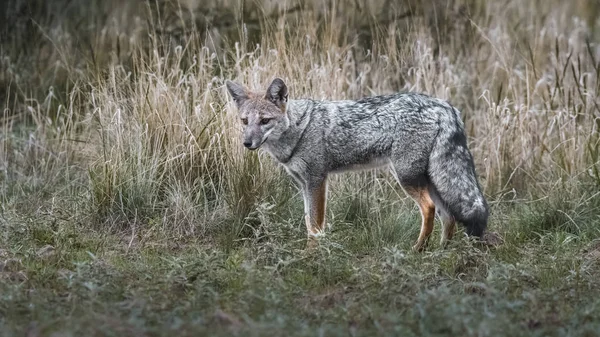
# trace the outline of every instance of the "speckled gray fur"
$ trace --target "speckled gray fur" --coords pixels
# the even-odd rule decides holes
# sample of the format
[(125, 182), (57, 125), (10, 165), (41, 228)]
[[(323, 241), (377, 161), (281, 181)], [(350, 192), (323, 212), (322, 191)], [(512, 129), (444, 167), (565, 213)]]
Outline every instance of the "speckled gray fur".
[[(306, 190), (323, 182), (327, 174), (389, 165), (403, 189), (426, 188), (442, 217), (452, 217), (465, 225), (467, 234), (481, 236), (487, 224), (488, 207), (477, 180), (472, 156), (467, 146), (463, 123), (457, 110), (445, 101), (416, 93), (402, 93), (364, 98), (356, 101), (318, 101), (309, 99), (287, 100), (287, 88), (281, 79), (275, 79), (264, 97), (249, 93), (241, 86), (232, 82), (227, 83), (229, 91), (237, 102), (241, 117), (248, 122), (244, 134), (244, 141), (249, 148), (254, 149), (260, 146), (285, 167), (288, 173)], [(267, 118), (267, 125), (260, 124), (261, 118)]]

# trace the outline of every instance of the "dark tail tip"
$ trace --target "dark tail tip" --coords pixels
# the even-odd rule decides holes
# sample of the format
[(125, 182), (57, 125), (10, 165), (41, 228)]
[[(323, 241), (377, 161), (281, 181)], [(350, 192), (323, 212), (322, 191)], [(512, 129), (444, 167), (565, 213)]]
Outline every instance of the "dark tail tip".
[(466, 222), (465, 225), (465, 230), (466, 232), (469, 236), (482, 237), (483, 234), (486, 228), (487, 227), (485, 223), (477, 222)]
[(487, 207), (485, 209), (472, 216), (468, 219), (462, 221), (465, 226), (465, 230), (468, 235), (471, 236), (481, 237), (483, 234), (487, 226), (488, 214)]

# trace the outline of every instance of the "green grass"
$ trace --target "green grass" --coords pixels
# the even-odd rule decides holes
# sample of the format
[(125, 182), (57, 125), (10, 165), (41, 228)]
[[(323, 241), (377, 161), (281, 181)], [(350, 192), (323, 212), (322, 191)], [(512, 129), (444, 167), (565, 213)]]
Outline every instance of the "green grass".
[[(591, 1), (452, 0), (418, 1), (290, 1), (282, 8), (269, 1), (169, 1), (7, 0), (0, 5), (0, 265), (0, 335), (13, 336), (253, 336), (596, 336), (600, 330), (600, 66), (599, 6)], [(439, 248), (439, 221), (425, 253), (411, 252), (421, 224), (418, 209), (386, 171), (331, 176), (327, 218), (331, 228), (315, 250), (307, 250), (303, 203), (290, 178), (267, 155), (246, 151), (240, 143), (238, 117), (223, 85), (230, 78), (258, 91), (276, 77), (285, 78), (292, 98), (347, 99), (399, 91), (419, 91), (448, 100), (461, 111), (480, 182), (491, 207), (490, 229), (505, 240), (498, 247), (486, 246), (466, 238), (461, 227), (447, 249)]]
[[(441, 336), (594, 336), (600, 328), (600, 244), (598, 240), (600, 223), (597, 213), (578, 219), (579, 229), (569, 226), (568, 219), (556, 218), (546, 209), (556, 206), (547, 199), (524, 205), (494, 205), (490, 228), (505, 235), (505, 243), (497, 247), (482, 246), (469, 240), (459, 231), (447, 249), (438, 247), (439, 223), (426, 253), (413, 253), (410, 248), (418, 233), (419, 218), (417, 209), (409, 203), (384, 205), (380, 213), (390, 214), (379, 219), (355, 218), (354, 222), (336, 220), (331, 231), (315, 250), (306, 250), (301, 209), (296, 207), (289, 219), (281, 219), (268, 204), (263, 206), (252, 223), (252, 234), (236, 240), (226, 231), (216, 231), (212, 236), (221, 238), (214, 243), (200, 237), (185, 238), (156, 235), (153, 231), (109, 232), (101, 228), (91, 228), (75, 207), (58, 207), (49, 200), (21, 212), (3, 212), (1, 220), (0, 324), (4, 335), (18, 335), (26, 331), (32, 335), (96, 335), (105, 336), (213, 335), (368, 336), (372, 335)], [(575, 208), (560, 208), (556, 213), (572, 218), (582, 210)], [(353, 206), (352, 200), (340, 201), (332, 200), (332, 210)], [(13, 201), (2, 205), (8, 210), (17, 206)], [(291, 204), (300, 202), (297, 195), (288, 200)], [(598, 209), (599, 205), (589, 204), (581, 207)]]

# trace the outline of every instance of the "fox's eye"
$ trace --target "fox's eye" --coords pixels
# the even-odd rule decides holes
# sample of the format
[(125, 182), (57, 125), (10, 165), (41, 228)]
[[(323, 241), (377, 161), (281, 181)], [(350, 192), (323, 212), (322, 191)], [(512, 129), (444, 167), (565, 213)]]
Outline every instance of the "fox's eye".
[(271, 120), (271, 118), (263, 118), (265, 119), (261, 119), (260, 123), (261, 125), (265, 125), (269, 123)]
[(247, 125), (248, 123), (248, 119), (246, 118), (242, 118), (241, 120), (244, 125)]

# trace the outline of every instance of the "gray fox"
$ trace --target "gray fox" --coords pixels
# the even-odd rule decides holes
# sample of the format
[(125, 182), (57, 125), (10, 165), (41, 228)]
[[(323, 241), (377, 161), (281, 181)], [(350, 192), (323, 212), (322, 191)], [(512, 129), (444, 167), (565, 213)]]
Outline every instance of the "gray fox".
[(472, 156), (468, 148), (463, 124), (458, 110), (445, 101), (416, 93), (401, 93), (363, 98), (355, 101), (320, 101), (309, 99), (288, 100), (288, 90), (284, 80), (277, 78), (272, 81), (265, 94), (251, 92), (238, 83), (227, 81), (226, 86), (237, 106), (243, 127), (243, 145), (251, 150), (263, 149), (282, 165), (298, 184), (304, 196), (305, 218), (309, 239), (317, 237), (324, 230), (328, 175), (344, 171), (389, 166), (393, 174), (406, 193), (417, 202), (422, 216), (420, 235), (413, 249), (417, 251), (423, 250), (433, 229), (436, 207), (442, 220), (441, 246), (445, 246), (453, 236), (456, 220), (464, 225), (467, 235), (481, 237), (487, 225), (489, 209), (477, 179)]

